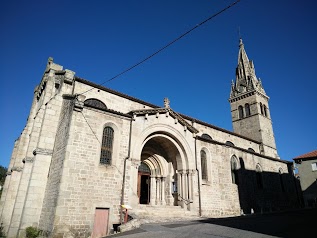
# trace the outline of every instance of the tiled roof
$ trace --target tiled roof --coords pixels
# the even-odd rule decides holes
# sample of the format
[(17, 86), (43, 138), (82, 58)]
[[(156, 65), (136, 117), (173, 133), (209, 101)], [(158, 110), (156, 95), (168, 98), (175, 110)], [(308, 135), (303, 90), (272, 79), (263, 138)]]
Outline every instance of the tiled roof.
[(293, 160), (298, 159), (310, 158), (317, 157), (317, 150), (314, 150), (314, 151), (301, 155), (294, 158)]

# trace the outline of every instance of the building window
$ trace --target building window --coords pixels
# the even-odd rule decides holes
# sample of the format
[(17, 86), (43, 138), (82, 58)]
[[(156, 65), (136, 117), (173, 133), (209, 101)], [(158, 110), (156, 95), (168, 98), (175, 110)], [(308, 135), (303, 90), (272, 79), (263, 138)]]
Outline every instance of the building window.
[(86, 100), (85, 100), (84, 104), (85, 106), (89, 106), (95, 108), (104, 110), (107, 109), (106, 105), (101, 101), (97, 99), (91, 98)]
[(236, 146), (230, 141), (226, 141), (226, 143), (224, 143), (228, 146), (233, 147)]
[(234, 155), (231, 159), (231, 171), (232, 183), (238, 185), (239, 181), (238, 174), (238, 161), (236, 157)]
[(204, 135), (203, 133), (201, 137), (208, 140), (212, 140), (211, 136), (209, 136), (209, 135), (204, 133)]
[(111, 164), (113, 147), (114, 131), (111, 127), (105, 127), (103, 131), (102, 143), (101, 150), (100, 160), (100, 164), (104, 164), (109, 165)]
[(263, 105), (264, 104), (260, 103), (260, 108), (262, 116), (263, 114)]
[(207, 172), (207, 159), (206, 152), (203, 150), (201, 150), (201, 168), (202, 178), (203, 180), (207, 180), (208, 179)]
[(315, 162), (311, 164), (312, 168), (312, 171), (317, 171), (317, 162)]
[(281, 169), (279, 169), (279, 178), (282, 192), (285, 192), (285, 189), (283, 179), (283, 170)]
[(247, 102), (245, 105), (245, 109), (246, 117), (250, 116), (251, 114), (250, 110), (250, 106)]
[(260, 166), (261, 165), (256, 165), (256, 178), (257, 188), (259, 189), (263, 189), (263, 183), (262, 170)]
[(243, 106), (242, 108), (241, 104), (238, 108), (239, 115), (239, 119), (245, 118), (244, 117)]

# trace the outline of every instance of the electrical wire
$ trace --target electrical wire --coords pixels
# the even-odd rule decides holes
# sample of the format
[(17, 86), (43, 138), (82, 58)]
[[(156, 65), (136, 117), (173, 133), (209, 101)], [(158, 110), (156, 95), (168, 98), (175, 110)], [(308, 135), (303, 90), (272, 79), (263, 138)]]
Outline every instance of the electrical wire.
[[(133, 69), (142, 64), (153, 57), (161, 52), (176, 42), (190, 33), (196, 29), (214, 18), (227, 10), (242, 0), (237, 0), (229, 5), (223, 9), (212, 15), (189, 30), (184, 33), (169, 43), (147, 57), (118, 74), (98, 85), (100, 86), (105, 84), (115, 79)], [(93, 87), (79, 94), (80, 95), (84, 94), (90, 91), (96, 87)]]

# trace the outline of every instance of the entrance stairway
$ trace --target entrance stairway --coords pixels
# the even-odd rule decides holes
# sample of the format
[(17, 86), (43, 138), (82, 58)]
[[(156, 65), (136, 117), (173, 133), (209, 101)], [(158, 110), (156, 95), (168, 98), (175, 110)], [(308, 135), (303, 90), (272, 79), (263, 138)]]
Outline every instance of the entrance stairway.
[(195, 213), (182, 208), (180, 206), (158, 205), (139, 205), (128, 211), (129, 219), (127, 223), (120, 225), (120, 232), (126, 231), (137, 228), (142, 224), (149, 223), (167, 222), (172, 221), (177, 221), (188, 220), (199, 219), (200, 217)]
[(197, 218), (197, 214), (192, 214), (194, 213), (185, 209), (181, 208), (181, 206), (158, 205), (139, 205), (134, 209), (129, 211), (131, 216), (134, 218), (141, 219), (146, 219), (151, 221), (152, 222), (162, 222), (166, 220), (180, 220)]

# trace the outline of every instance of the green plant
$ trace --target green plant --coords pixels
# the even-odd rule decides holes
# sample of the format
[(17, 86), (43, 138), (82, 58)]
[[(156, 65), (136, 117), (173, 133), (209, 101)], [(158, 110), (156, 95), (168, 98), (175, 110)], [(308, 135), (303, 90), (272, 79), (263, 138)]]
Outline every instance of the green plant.
[(0, 238), (5, 238), (6, 236), (3, 230), (4, 229), (3, 224), (2, 222), (0, 225)]
[(27, 227), (26, 230), (26, 238), (35, 238), (39, 236), (40, 234), (40, 230), (38, 228), (30, 226), (31, 227)]

